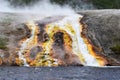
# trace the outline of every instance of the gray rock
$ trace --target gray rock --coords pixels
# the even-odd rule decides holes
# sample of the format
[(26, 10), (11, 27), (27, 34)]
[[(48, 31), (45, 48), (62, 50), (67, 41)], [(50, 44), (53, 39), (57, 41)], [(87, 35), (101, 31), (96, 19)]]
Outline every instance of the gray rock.
[(84, 17), (81, 22), (83, 23), (86, 28), (86, 30), (87, 30), (85, 34), (87, 35), (87, 36), (96, 47), (102, 48), (102, 52), (97, 52), (100, 54), (105, 55), (103, 56), (107, 57), (108, 60), (110, 64), (115, 65), (120, 65), (120, 52), (118, 52), (118, 54), (116, 54), (113, 50), (112, 52), (111, 48), (116, 45), (120, 45), (120, 34), (119, 36), (120, 30), (120, 10), (94, 10), (90, 11), (87, 11), (79, 12), (84, 15)]

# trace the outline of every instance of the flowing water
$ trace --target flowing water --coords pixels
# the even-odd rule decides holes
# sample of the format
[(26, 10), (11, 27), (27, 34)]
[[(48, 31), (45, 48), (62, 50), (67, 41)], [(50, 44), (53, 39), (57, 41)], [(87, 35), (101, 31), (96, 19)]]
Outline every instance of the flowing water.
[[(28, 38), (24, 38), (26, 39), (22, 40), (21, 47), (18, 53), (19, 57), (19, 62), (18, 60), (19, 65), (30, 66), (57, 66), (67, 64), (71, 65), (75, 63), (79, 63), (86, 66), (103, 66), (105, 65), (105, 61), (101, 56), (97, 56), (95, 52), (92, 49), (92, 45), (88, 42), (87, 38), (83, 37), (82, 36), (82, 31), (83, 27), (79, 20), (81, 20), (83, 16), (81, 15), (76, 14), (72, 15), (66, 15), (61, 19), (44, 24), (44, 21), (43, 23), (45, 28), (43, 29), (43, 33), (46, 33), (49, 39), (46, 40), (48, 41), (40, 42), (39, 40), (42, 35), (41, 34), (39, 38), (38, 35), (38, 33), (39, 35), (41, 30), (42, 32), (42, 29), (38, 27), (43, 27), (34, 21), (30, 22), (29, 22), (26, 24), (28, 28), (29, 28), (31, 32), (31, 36)], [(58, 33), (63, 33), (63, 41), (64, 43), (62, 44), (63, 48), (59, 47), (61, 46), (61, 44), (57, 46), (56, 45), (54, 38), (53, 37)], [(42, 51), (39, 51), (35, 53), (31, 53), (32, 48), (36, 47), (37, 46), (42, 47)], [(31, 59), (30, 56), (32, 54), (36, 54), (34, 59)], [(64, 59), (65, 55), (70, 55), (68, 60)], [(73, 57), (72, 59), (73, 55), (78, 56), (74, 58)], [(60, 41), (61, 40), (58, 40), (58, 44)], [(68, 62), (71, 61), (71, 63)], [(52, 54), (53, 56), (50, 55)], [(42, 23), (41, 21), (40, 23)], [(72, 58), (71, 56), (72, 54)], [(78, 57), (78, 60), (77, 58)], [(72, 61), (73, 60), (75, 61)]]

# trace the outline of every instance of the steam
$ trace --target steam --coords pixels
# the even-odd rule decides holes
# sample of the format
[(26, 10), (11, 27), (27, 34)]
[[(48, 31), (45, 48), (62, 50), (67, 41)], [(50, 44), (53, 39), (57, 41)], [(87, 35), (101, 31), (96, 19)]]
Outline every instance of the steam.
[(50, 3), (50, 1), (48, 0), (42, 0), (35, 4), (31, 6), (26, 6), (23, 8), (17, 8), (13, 7), (9, 4), (10, 3), (4, 0), (1, 0), (0, 3), (1, 3), (0, 8), (0, 12), (7, 12), (22, 13), (39, 13), (41, 15), (48, 15), (46, 16), (51, 15), (56, 15), (65, 14), (63, 15), (74, 14), (75, 13), (73, 9), (71, 7), (67, 5), (63, 6), (58, 6), (60, 5)]

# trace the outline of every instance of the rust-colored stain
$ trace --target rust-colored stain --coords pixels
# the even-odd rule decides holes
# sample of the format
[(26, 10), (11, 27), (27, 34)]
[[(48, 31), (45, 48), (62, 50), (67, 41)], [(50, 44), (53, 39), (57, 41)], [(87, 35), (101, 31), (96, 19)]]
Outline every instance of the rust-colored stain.
[[(26, 25), (30, 31), (31, 32), (31, 36), (28, 38), (22, 39), (20, 42), (21, 47), (18, 51), (18, 56), (20, 56), (16, 59), (16, 63), (19, 65), (30, 66), (50, 66), (69, 65), (79, 65), (98, 66), (105, 66), (106, 62), (106, 60), (101, 56), (97, 55), (97, 53), (93, 50), (93, 46), (86, 37), (81, 34), (82, 33), (82, 29), (83, 27), (80, 21), (82, 17), (81, 15), (75, 15), (73, 16), (65, 16), (59, 17), (53, 20), (49, 17), (46, 21), (46, 19), (42, 21), (34, 21), (26, 23)], [(61, 19), (58, 19), (59, 18)]]

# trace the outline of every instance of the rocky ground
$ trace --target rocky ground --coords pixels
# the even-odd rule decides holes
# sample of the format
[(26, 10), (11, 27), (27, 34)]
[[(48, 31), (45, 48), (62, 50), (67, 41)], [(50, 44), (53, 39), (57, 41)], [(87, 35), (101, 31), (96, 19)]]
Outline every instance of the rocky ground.
[[(102, 55), (106, 58), (107, 58), (110, 65), (120, 65), (120, 34), (119, 36), (120, 30), (120, 10), (87, 10), (89, 11), (85, 11), (77, 12), (84, 16), (81, 22), (84, 25), (85, 29), (85, 33), (84, 33), (88, 38), (91, 43), (96, 47), (95, 50), (98, 51), (98, 55)], [(20, 47), (19, 44), (18, 44), (21, 39), (26, 36), (27, 32), (25, 28), (23, 23), (24, 23), (31, 20), (37, 20), (42, 19), (41, 15), (37, 14), (32, 14), (24, 13), (26, 14), (18, 13), (0, 13), (0, 65), (1, 63), (2, 57), (4, 57), (4, 59), (3, 61), (5, 65), (10, 65), (15, 63), (15, 59), (17, 56), (16, 54), (18, 50), (16, 49)], [(100, 50), (97, 50), (98, 49)]]
[[(95, 46), (100, 49), (100, 51), (96, 53), (104, 55), (108, 60), (110, 64), (115, 65), (120, 65), (120, 34), (119, 36), (120, 30), (120, 10), (95, 10), (91, 11), (93, 10), (89, 10), (87, 11), (79, 12), (84, 15), (84, 16), (81, 22), (85, 25), (84, 26), (86, 29), (85, 35), (87, 35), (88, 39), (89, 37), (91, 43)], [(97, 48), (96, 50), (98, 51)]]
[(89, 67), (82, 67), (74, 66), (70, 66), (68, 67), (42, 67), (38, 68), (30, 67), (0, 67), (0, 80), (120, 80), (120, 67), (112, 68), (105, 68)]

